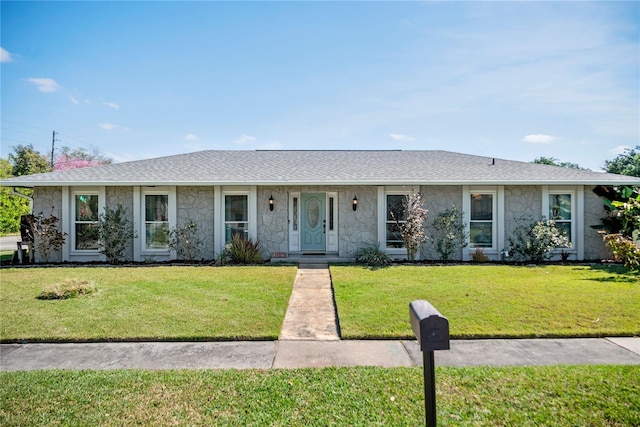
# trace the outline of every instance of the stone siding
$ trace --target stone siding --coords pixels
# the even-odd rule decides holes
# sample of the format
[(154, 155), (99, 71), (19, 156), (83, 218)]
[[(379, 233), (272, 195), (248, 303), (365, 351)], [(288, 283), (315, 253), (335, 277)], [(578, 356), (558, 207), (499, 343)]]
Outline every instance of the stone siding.
[[(106, 201), (106, 207), (112, 209), (116, 209), (119, 204), (126, 210), (126, 218), (135, 229), (135, 225), (136, 221), (133, 217), (133, 191), (132, 187), (105, 187)], [(122, 259), (128, 261), (133, 260), (133, 238), (123, 253)], [(105, 212), (103, 211), (99, 213)]]
[(594, 186), (585, 186), (584, 193), (584, 260), (599, 260), (612, 258), (612, 253), (605, 247), (602, 235), (597, 232), (592, 226), (597, 225), (601, 225), (601, 220), (606, 214), (604, 208), (604, 203), (602, 199), (593, 192)]
[[(426, 232), (429, 239), (422, 249), (420, 255), (421, 259), (432, 260), (439, 260), (440, 256), (436, 249), (436, 243), (432, 235), (432, 225), (437, 215), (455, 206), (462, 212), (462, 186), (422, 186), (420, 190), (425, 195), (425, 206), (428, 211), (428, 216), (426, 226)], [(452, 255), (452, 260), (462, 260), (462, 248)]]
[(177, 212), (177, 222), (176, 226), (183, 227), (187, 221), (194, 221), (197, 226), (198, 233), (203, 240), (198, 259), (213, 260), (216, 255), (214, 251), (214, 187), (196, 186), (179, 187), (176, 188)]
[[(339, 223), (338, 234), (339, 239), (338, 248), (340, 257), (353, 257), (356, 251), (361, 248), (368, 245), (377, 245), (378, 241), (377, 230), (378, 215), (377, 214), (377, 187), (373, 186), (350, 186), (348, 187), (339, 187), (331, 191), (338, 191), (338, 225)], [(357, 210), (353, 212), (352, 201), (355, 194), (358, 200)]]
[(504, 246), (508, 248), (510, 241), (519, 225), (524, 224), (529, 224), (542, 218), (542, 188), (539, 186), (504, 186), (504, 204), (505, 202), (504, 215), (505, 239)]
[[(34, 187), (34, 195), (33, 214), (37, 215), (42, 214), (46, 217), (53, 216), (57, 217), (59, 220), (57, 227), (58, 231), (62, 231), (62, 221), (68, 220), (66, 218), (62, 218), (62, 187)], [(48, 260), (40, 259), (37, 249), (35, 251), (35, 262), (62, 262), (62, 251), (51, 253)], [(68, 242), (69, 236), (65, 236), (66, 241)], [(38, 245), (37, 237), (34, 246)]]
[[(288, 253), (288, 223), (289, 201), (289, 192), (293, 190), (289, 187), (278, 186), (272, 187), (258, 187), (257, 192), (257, 237), (261, 243), (265, 258), (269, 258), (272, 253), (277, 252)], [(274, 203), (274, 210), (270, 211), (268, 200), (273, 195)]]

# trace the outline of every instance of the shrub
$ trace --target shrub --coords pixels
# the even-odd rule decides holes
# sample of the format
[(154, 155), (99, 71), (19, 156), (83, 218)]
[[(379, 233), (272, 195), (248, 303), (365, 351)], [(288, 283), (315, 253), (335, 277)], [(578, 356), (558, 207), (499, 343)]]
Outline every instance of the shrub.
[(387, 266), (392, 263), (392, 259), (377, 245), (370, 245), (358, 249), (355, 253), (356, 262), (370, 266)]
[(549, 259), (552, 255), (554, 249), (571, 247), (571, 244), (567, 236), (562, 233), (555, 225), (555, 221), (549, 221), (543, 220), (527, 224), (521, 223), (517, 228), (514, 234), (514, 237), (509, 239), (511, 247), (511, 251), (515, 259), (536, 262), (542, 262)]
[(482, 248), (477, 248), (474, 252), (470, 253), (471, 259), (474, 262), (482, 263), (490, 261), (489, 260), (489, 259)]
[(448, 261), (456, 251), (467, 246), (468, 233), (466, 232), (464, 224), (462, 220), (462, 212), (455, 206), (452, 207), (437, 215), (431, 226), (431, 236), (442, 261)]
[(218, 264), (226, 264), (230, 263), (235, 264), (258, 264), (263, 262), (260, 243), (258, 239), (245, 239), (241, 234), (235, 234), (232, 238), (231, 242), (227, 244), (217, 260)]
[(640, 269), (640, 250), (632, 239), (624, 236), (621, 234), (607, 234), (603, 236), (606, 245), (612, 252), (615, 260), (622, 263), (627, 267), (631, 269)]
[(133, 228), (133, 224), (126, 217), (126, 209), (121, 204), (114, 209), (105, 206), (104, 212), (99, 215), (97, 228), (99, 252), (107, 257), (109, 263), (116, 265), (123, 256), (125, 251), (136, 234)]
[(65, 299), (74, 298), (81, 295), (87, 295), (97, 291), (94, 283), (86, 280), (74, 279), (68, 279), (63, 282), (51, 285), (46, 288), (39, 294), (38, 299), (46, 300), (59, 299)]
[(52, 253), (59, 251), (65, 242), (65, 238), (67, 234), (58, 230), (58, 224), (59, 220), (54, 214), (47, 217), (41, 212), (40, 214), (27, 216), (26, 221), (30, 228), (30, 233), (32, 234), (34, 245), (34, 250), (42, 261), (48, 262)]
[(197, 258), (204, 244), (204, 239), (199, 234), (197, 224), (191, 220), (186, 220), (182, 227), (178, 226), (169, 230), (169, 247), (177, 252), (178, 258), (192, 261)]

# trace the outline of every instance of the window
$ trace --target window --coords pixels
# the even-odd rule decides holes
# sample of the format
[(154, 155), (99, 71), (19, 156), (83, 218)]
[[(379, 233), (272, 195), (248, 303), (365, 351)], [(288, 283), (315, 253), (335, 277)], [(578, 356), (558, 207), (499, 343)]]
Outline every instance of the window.
[(225, 243), (230, 242), (233, 236), (237, 234), (241, 235), (243, 238), (248, 239), (249, 226), (248, 201), (248, 195), (225, 195), (225, 216), (224, 220), (225, 232)]
[(549, 218), (554, 221), (557, 228), (567, 237), (568, 237), (570, 242), (572, 241), (572, 194), (561, 193), (563, 194), (549, 194), (549, 210), (548, 214)]
[(494, 246), (495, 217), (494, 212), (494, 194), (488, 194), (474, 193), (470, 195), (470, 225), (469, 236), (471, 248), (493, 248)]
[(145, 239), (144, 248), (148, 250), (168, 250), (168, 244), (169, 221), (168, 214), (168, 194), (146, 194), (144, 197), (145, 227), (144, 232)]
[(404, 248), (404, 243), (399, 228), (396, 222), (396, 220), (400, 223), (406, 222), (406, 216), (404, 210), (404, 201), (406, 197), (405, 195), (386, 195), (386, 248)]
[(74, 219), (74, 249), (82, 251), (85, 250), (98, 250), (98, 237), (97, 232), (98, 224), (99, 196), (96, 194), (75, 194), (73, 199), (75, 212)]

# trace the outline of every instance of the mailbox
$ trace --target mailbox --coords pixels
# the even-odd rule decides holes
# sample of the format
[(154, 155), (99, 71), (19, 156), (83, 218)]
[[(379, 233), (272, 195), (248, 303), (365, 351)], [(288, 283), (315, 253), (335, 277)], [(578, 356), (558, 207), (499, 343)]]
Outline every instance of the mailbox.
[(438, 350), (450, 350), (449, 325), (448, 319), (440, 314), (436, 308), (428, 302), (424, 300), (416, 300), (410, 303), (410, 322), (414, 333), (420, 345), (420, 349), (422, 352)]

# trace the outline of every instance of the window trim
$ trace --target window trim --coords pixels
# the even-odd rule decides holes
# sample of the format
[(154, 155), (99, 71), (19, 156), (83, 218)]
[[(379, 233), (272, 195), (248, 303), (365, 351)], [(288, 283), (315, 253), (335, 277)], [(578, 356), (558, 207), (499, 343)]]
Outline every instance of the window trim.
[[(387, 236), (386, 232), (387, 220), (387, 195), (393, 195), (406, 196), (410, 190), (408, 187), (400, 186), (377, 186), (377, 201), (378, 227), (377, 231), (378, 237), (378, 246), (386, 253), (391, 256), (395, 256), (399, 257), (406, 256), (407, 252), (405, 247), (397, 248), (387, 248)], [(422, 255), (420, 250), (417, 254), (416, 259), (420, 259)], [(419, 186), (415, 186), (420, 191), (424, 190)]]
[(558, 254), (563, 251), (576, 255), (577, 259), (582, 259), (584, 250), (583, 247), (583, 236), (581, 231), (581, 216), (578, 214), (584, 210), (579, 206), (583, 204), (583, 191), (578, 187), (563, 187), (543, 186), (542, 191), (542, 217), (550, 221), (550, 208), (549, 199), (551, 195), (566, 194), (571, 195), (571, 247), (554, 249), (554, 253)]
[[(141, 260), (138, 258), (145, 256), (167, 256), (171, 259), (175, 259), (175, 251), (171, 251), (169, 247), (158, 249), (154, 249), (146, 248), (146, 195), (164, 195), (168, 196), (167, 216), (168, 218), (168, 228), (170, 229), (176, 226), (177, 220), (177, 209), (176, 186), (169, 186), (167, 187), (140, 187), (139, 197), (136, 197), (139, 203), (138, 208), (134, 207), (134, 221), (138, 221), (138, 225), (137, 229), (138, 233), (138, 239), (140, 257), (134, 255), (134, 259)], [(137, 251), (134, 245), (134, 253)]]
[(464, 185), (462, 188), (462, 200), (463, 220), (466, 232), (470, 234), (470, 214), (471, 200), (470, 198), (472, 194), (493, 194), (493, 213), (492, 248), (470, 248), (470, 235), (467, 239), (467, 245), (463, 250), (463, 260), (467, 261), (471, 260), (471, 256), (477, 249), (481, 249), (490, 259), (497, 260), (501, 260), (501, 253), (505, 248), (505, 229), (504, 225), (505, 213), (504, 186), (472, 186)]
[(90, 256), (100, 255), (99, 249), (76, 249), (76, 227), (77, 222), (75, 218), (76, 200), (76, 196), (81, 195), (98, 195), (98, 215), (104, 211), (106, 204), (106, 193), (104, 187), (76, 187), (70, 189), (69, 200), (69, 227), (68, 231), (64, 230), (63, 231), (67, 232), (69, 237), (69, 256), (86, 255), (92, 255)]
[[(247, 238), (251, 238), (250, 229), (250, 219), (249, 210), (250, 196), (249, 192), (245, 192), (227, 191), (222, 196), (222, 224), (223, 234), (222, 238), (225, 245), (229, 243), (226, 239), (226, 234), (227, 224), (246, 224), (246, 228), (244, 230)], [(242, 196), (246, 197), (247, 208), (246, 217), (246, 221), (227, 221), (226, 216), (227, 207), (226, 204), (226, 200), (227, 196)]]
[(258, 220), (257, 209), (257, 186), (214, 186), (214, 252), (217, 256), (224, 249), (225, 243), (225, 195), (248, 195), (248, 236), (251, 238), (257, 238), (257, 224)]
[[(486, 191), (469, 191), (468, 197), (469, 207), (469, 216), (467, 224), (468, 230), (467, 242), (469, 249), (474, 251), (480, 249), (484, 251), (496, 251), (497, 245), (497, 191), (494, 190)], [(471, 217), (472, 204), (471, 199), (475, 195), (486, 196), (491, 195), (492, 206), (491, 219), (489, 220), (473, 220)], [(491, 246), (485, 247), (476, 247), (472, 246), (471, 237), (471, 223), (480, 223), (491, 224)]]

